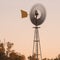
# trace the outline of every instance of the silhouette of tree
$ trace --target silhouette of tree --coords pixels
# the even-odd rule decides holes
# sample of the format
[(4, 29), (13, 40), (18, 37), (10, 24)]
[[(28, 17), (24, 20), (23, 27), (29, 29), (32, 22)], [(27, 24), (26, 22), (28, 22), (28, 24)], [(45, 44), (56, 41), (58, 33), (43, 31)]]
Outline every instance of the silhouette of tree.
[(32, 56), (29, 56), (28, 59), (31, 60), (32, 60)]
[(5, 51), (4, 44), (2, 43), (0, 43), (0, 60), (7, 60), (7, 56), (5, 55)]
[(60, 53), (58, 56), (58, 60), (60, 60)]
[(50, 60), (54, 60), (52, 57)]
[(33, 55), (28, 57), (29, 60), (37, 60), (36, 55), (37, 54), (33, 54)]
[(5, 52), (4, 44), (2, 43), (0, 43), (0, 52)]
[(10, 58), (9, 56), (10, 60), (25, 60), (25, 56), (23, 55), (18, 55), (17, 53), (13, 52), (10, 53)]
[[(15, 51), (11, 49), (14, 44), (10, 42), (7, 43), (7, 47), (6, 49), (3, 43), (0, 43), (0, 60), (26, 60), (24, 55), (19, 54), (15, 52)], [(60, 54), (57, 54), (59, 55), (55, 58), (53, 59), (45, 58), (41, 60), (60, 60)], [(36, 55), (37, 54), (33, 54), (33, 55), (28, 57), (29, 60), (37, 60)], [(39, 59), (38, 58), (38, 60), (39, 60)]]
[(25, 56), (20, 54), (19, 56), (16, 52), (15, 52), (11, 50), (13, 43), (8, 42), (7, 45), (6, 51), (3, 43), (0, 43), (0, 60), (25, 60)]
[(53, 59), (56, 60), (58, 60), (58, 58)]
[(19, 56), (20, 60), (25, 60), (25, 56), (23, 55), (21, 55)]
[(47, 60), (47, 58), (42, 59), (45, 60)]
[(7, 49), (6, 53), (8, 57), (9, 55), (9, 54), (11, 51), (11, 49), (13, 45), (13, 43), (9, 42), (7, 42)]

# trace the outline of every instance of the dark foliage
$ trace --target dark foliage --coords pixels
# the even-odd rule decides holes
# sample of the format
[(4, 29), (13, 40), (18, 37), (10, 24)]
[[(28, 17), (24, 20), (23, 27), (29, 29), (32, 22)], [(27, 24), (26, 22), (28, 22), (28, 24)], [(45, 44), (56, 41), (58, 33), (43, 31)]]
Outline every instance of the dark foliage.
[[(12, 50), (11, 49), (11, 48), (13, 44), (9, 42), (7, 44), (7, 48), (5, 48), (3, 43), (0, 43), (0, 60), (25, 60), (25, 56), (20, 54), (20, 55)], [(5, 51), (5, 49), (6, 49), (6, 50)]]

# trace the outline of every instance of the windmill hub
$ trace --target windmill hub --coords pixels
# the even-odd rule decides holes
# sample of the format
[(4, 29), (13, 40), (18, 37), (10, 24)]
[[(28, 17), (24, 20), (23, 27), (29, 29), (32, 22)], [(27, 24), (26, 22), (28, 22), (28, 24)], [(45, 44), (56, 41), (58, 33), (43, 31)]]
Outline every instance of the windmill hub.
[(41, 12), (38, 10), (35, 11), (35, 17), (37, 21), (41, 16)]

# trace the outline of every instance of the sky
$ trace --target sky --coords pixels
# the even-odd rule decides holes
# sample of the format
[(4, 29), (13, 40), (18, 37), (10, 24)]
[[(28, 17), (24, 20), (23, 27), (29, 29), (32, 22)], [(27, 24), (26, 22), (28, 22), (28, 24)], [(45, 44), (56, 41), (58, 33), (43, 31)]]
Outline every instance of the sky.
[(44, 57), (51, 58), (56, 57), (60, 52), (60, 0), (0, 0), (0, 38), (1, 42), (3, 42), (5, 38), (5, 42), (8, 42), (9, 41), (14, 43), (13, 49), (16, 49), (14, 50), (20, 52), (20, 53), (25, 55), (28, 56), (32, 54), (33, 43), (34, 37), (34, 30), (35, 29), (31, 28), (35, 26), (31, 23), (29, 15), (27, 18), (22, 19), (21, 16), (21, 12), (20, 10), (22, 9), (28, 12), (28, 15), (30, 11), (32, 7), (32, 6), (38, 3), (42, 4), (42, 6), (43, 4), (46, 10), (46, 18), (43, 24), (39, 26), (42, 28), (39, 29), (41, 45), (42, 55), (44, 59)]

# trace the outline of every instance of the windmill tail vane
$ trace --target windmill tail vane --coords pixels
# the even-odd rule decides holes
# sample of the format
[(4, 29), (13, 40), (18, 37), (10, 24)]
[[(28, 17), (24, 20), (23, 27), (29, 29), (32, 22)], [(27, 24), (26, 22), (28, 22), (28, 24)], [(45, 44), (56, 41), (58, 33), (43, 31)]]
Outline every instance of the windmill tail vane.
[(21, 11), (21, 16), (22, 18), (26, 18), (28, 15), (28, 13), (26, 11), (22, 10)]

